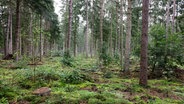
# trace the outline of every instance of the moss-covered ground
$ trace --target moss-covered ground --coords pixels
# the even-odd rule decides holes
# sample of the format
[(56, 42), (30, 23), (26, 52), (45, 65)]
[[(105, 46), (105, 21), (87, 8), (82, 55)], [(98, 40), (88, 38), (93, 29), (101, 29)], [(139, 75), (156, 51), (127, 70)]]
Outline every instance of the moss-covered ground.
[[(24, 65), (24, 67), (19, 67), (13, 68), (18, 64), (25, 64), (23, 63), (16, 63), (12, 61), (0, 61), (0, 104), (9, 104), (7, 103), (16, 104), (184, 104), (184, 84), (180, 82), (174, 80), (160, 79), (153, 79), (148, 81), (149, 86), (145, 88), (139, 85), (139, 81), (137, 77), (127, 77), (120, 75), (120, 69), (117, 65), (112, 63), (107, 66), (100, 69), (97, 64), (97, 60), (92, 58), (77, 57), (73, 63), (73, 67), (67, 67), (62, 64), (60, 57), (56, 57), (52, 58), (45, 58), (42, 63), (42, 65), (32, 66), (28, 65)], [(32, 92), (36, 89), (42, 87), (47, 87), (51, 88), (51, 94), (48, 96), (41, 96), (33, 95)]]

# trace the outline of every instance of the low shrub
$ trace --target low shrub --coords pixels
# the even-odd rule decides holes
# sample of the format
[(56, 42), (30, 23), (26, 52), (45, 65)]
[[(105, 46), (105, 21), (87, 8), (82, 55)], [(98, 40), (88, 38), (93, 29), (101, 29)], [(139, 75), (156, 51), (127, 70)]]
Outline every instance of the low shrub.
[(0, 100), (0, 104), (9, 104), (8, 100), (4, 97), (3, 96)]
[(73, 66), (73, 62), (74, 60), (71, 56), (69, 52), (64, 52), (63, 59), (60, 61), (66, 66), (72, 67)]
[(62, 81), (65, 83), (78, 84), (84, 82), (86, 79), (87, 81), (87, 79), (86, 75), (82, 74), (79, 70), (68, 70), (63, 72), (61, 78), (62, 76)]
[(63, 52), (58, 50), (59, 51), (51, 51), (51, 56), (54, 57), (61, 57), (63, 54)]
[(113, 73), (109, 71), (108, 71), (104, 73), (103, 77), (106, 78), (112, 78), (113, 77)]

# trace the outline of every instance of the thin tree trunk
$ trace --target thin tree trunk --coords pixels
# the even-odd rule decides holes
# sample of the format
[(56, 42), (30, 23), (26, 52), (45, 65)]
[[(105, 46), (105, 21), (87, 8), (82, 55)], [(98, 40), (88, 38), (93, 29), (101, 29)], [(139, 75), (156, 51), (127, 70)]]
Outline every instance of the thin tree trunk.
[[(179, 8), (178, 10), (179, 4), (178, 4), (180, 2), (176, 2), (178, 3), (176, 4), (177, 5), (176, 10), (176, 17), (178, 17), (178, 12)], [(177, 28), (179, 28), (178, 24), (179, 24), (177, 20), (176, 22), (176, 26), (175, 30), (176, 28), (175, 32), (178, 32), (179, 29)]]
[(170, 14), (169, 10), (170, 4), (170, 0), (168, 0), (167, 3), (166, 10), (167, 8), (166, 14), (167, 18), (166, 16), (166, 40), (169, 34), (169, 24)]
[(92, 0), (92, 6), (93, 4), (92, 9), (92, 15), (91, 19), (92, 17), (91, 30), (91, 53), (90, 51), (91, 55), (91, 59), (92, 58), (95, 51), (94, 50), (94, 23), (93, 25), (94, 21), (94, 1)]
[(172, 33), (176, 32), (175, 31), (175, 19), (176, 7), (176, 0), (173, 0), (173, 10), (172, 23)]
[(132, 25), (131, 21), (132, 17), (131, 15), (132, 11), (132, 0), (128, 0), (128, 4), (127, 19), (127, 32), (126, 36), (125, 51), (125, 61), (124, 59), (125, 63), (124, 66), (124, 70), (128, 75), (129, 73), (130, 69), (129, 71), (130, 56), (130, 52), (131, 38), (131, 31)]
[(20, 40), (19, 43), (19, 57), (21, 60), (22, 50), (22, 37), (20, 33), (19, 40)]
[(147, 61), (148, 59), (147, 58), (148, 38), (148, 23), (149, 7), (149, 0), (143, 0), (142, 16), (142, 29), (141, 44), (141, 52), (140, 67), (140, 79), (139, 84), (145, 86), (147, 86), (147, 70), (148, 66)]
[(86, 0), (86, 27), (85, 40), (85, 45), (86, 57), (90, 56), (88, 55), (89, 51), (89, 44), (88, 40), (89, 42), (88, 37), (88, 0)]
[(10, 8), (8, 8), (8, 17), (7, 28), (5, 42), (5, 55), (6, 57), (9, 53), (9, 40), (10, 26), (10, 22), (11, 16), (10, 18), (11, 11), (10, 13)]
[(40, 54), (40, 61), (42, 61), (42, 50), (43, 52), (42, 47), (42, 15), (40, 15), (40, 48), (39, 46), (40, 50), (39, 48)]
[(74, 45), (74, 52), (73, 50), (74, 54), (74, 57), (76, 57), (76, 53), (77, 43), (77, 22), (76, 24), (77, 21), (75, 16), (75, 22), (74, 35), (74, 43), (73, 41)]
[(119, 0), (116, 0), (116, 31), (115, 44), (115, 52), (119, 52), (118, 49), (119, 51), (118, 46), (118, 35), (119, 37), (118, 30), (118, 24), (119, 26), (118, 22), (118, 18), (119, 20), (118, 15), (118, 6)]
[(113, 23), (112, 12), (111, 10), (111, 27), (110, 40), (110, 54), (112, 58), (113, 54), (113, 49), (112, 45), (113, 45), (112, 41), (112, 37), (113, 27), (112, 28)]
[(66, 50), (69, 54), (70, 51), (70, 48), (71, 44), (70, 46), (71, 41), (71, 37), (72, 27), (72, 0), (69, 0), (69, 16), (68, 20), (69, 22), (68, 31), (67, 42), (67, 46), (66, 44), (67, 48)]
[(20, 60), (19, 59), (19, 43), (20, 39), (19, 41), (20, 35), (19, 37), (20, 33), (20, 0), (16, 0), (16, 31), (15, 29), (16, 33), (15, 31), (16, 37), (16, 41), (15, 42), (16, 48), (15, 49), (16, 57), (16, 61)]
[(121, 70), (123, 70), (123, 36), (124, 38), (123, 32), (124, 28), (123, 30), (123, 23), (124, 25), (123, 18), (123, 3), (124, 5), (123, 0), (120, 1), (121, 6), (120, 9), (120, 13), (121, 17), (120, 15), (121, 20), (120, 24), (121, 22), (120, 31), (120, 60)]
[(100, 54), (102, 54), (103, 42), (103, 8), (104, 0), (100, 0)]
[(13, 47), (12, 41), (13, 37), (12, 39), (12, 8), (10, 11), (10, 32), (9, 45), (9, 54), (13, 54), (13, 48), (12, 45)]
[(30, 40), (29, 41), (28, 49), (29, 55), (29, 56), (33, 56), (33, 52), (32, 54), (33, 50), (32, 52), (33, 48), (33, 41), (32, 37), (33, 39), (32, 28), (33, 22), (32, 24), (33, 20), (33, 16), (31, 11), (30, 15), (30, 19), (29, 32), (29, 39), (32, 39)]

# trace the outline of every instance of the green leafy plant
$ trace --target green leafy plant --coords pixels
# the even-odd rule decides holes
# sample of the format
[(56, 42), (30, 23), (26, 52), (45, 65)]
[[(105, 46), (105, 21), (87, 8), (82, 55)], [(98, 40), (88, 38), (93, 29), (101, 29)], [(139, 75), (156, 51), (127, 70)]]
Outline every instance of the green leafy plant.
[(30, 59), (29, 57), (25, 56), (23, 56), (21, 60), (17, 62), (16, 63), (16, 67), (21, 68), (27, 68), (28, 65), (27, 65)]
[(6, 98), (2, 97), (0, 100), (0, 104), (9, 104), (8, 100)]
[(71, 67), (73, 66), (73, 63), (72, 63), (74, 60), (71, 56), (69, 52), (64, 52), (63, 59), (61, 60), (64, 65)]
[(102, 48), (102, 53), (100, 55), (100, 59), (104, 60), (103, 61), (103, 65), (106, 66), (110, 64), (113, 60), (112, 61), (112, 57), (109, 57), (111, 56), (107, 53), (107, 49), (108, 49), (106, 45), (105, 44)]
[[(183, 42), (184, 38), (183, 38), (182, 34), (168, 34), (167, 38), (166, 39), (165, 27), (159, 24), (152, 26), (150, 31), (151, 37), (149, 47), (149, 64), (151, 65), (152, 73), (156, 73), (154, 74), (156, 77), (160, 77), (158, 75), (159, 72), (161, 77), (163, 74), (163, 72), (165, 76), (168, 77), (172, 74), (172, 70), (177, 66), (172, 63), (178, 63), (176, 64), (183, 65), (184, 63), (184, 53)], [(181, 48), (178, 48), (179, 47)]]
[(65, 71), (63, 72), (61, 78), (62, 76), (62, 81), (66, 83), (77, 84), (84, 82), (87, 78), (86, 77), (86, 76), (77, 70), (67, 70), (69, 71)]
[(104, 73), (103, 77), (106, 78), (112, 78), (113, 77), (113, 73), (109, 71), (108, 71)]
[(51, 51), (51, 56), (54, 57), (60, 57), (64, 54), (61, 54), (64, 52), (60, 51)]

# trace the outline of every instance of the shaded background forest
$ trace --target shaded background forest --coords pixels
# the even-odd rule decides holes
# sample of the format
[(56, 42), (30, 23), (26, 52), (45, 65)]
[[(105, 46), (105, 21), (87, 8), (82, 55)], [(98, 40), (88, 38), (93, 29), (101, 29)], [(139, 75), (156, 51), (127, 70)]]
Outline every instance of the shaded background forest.
[[(43, 54), (44, 56), (55, 55), (64, 55), (65, 50), (69, 50), (70, 56), (76, 56), (80, 54), (90, 57), (98, 56), (104, 61), (99, 63), (107, 64), (116, 59), (121, 61), (118, 62), (122, 70), (129, 71), (129, 64), (132, 59), (139, 60), (142, 22), (141, 12), (142, 4), (140, 0), (135, 1), (113, 0), (106, 0), (102, 2), (95, 0), (73, 0), (71, 9), (68, 9), (70, 5), (68, 0), (63, 0), (59, 2), (63, 5), (60, 8), (61, 17), (60, 19), (54, 11), (54, 1), (50, 0), (10, 0), (6, 1), (4, 0), (0, 2), (0, 16), (1, 20), (0, 31), (0, 41), (1, 57), (5, 57), (11, 53), (17, 61), (27, 57), (34, 57), (39, 56), (41, 62)], [(184, 4), (182, 0), (155, 0), (149, 2), (149, 50), (148, 54), (149, 60), (149, 68), (152, 72), (157, 71), (172, 71), (172, 69), (177, 67), (182, 68), (184, 59), (183, 58), (183, 39), (184, 27), (183, 8)], [(69, 22), (70, 12), (72, 10), (71, 19)]]

